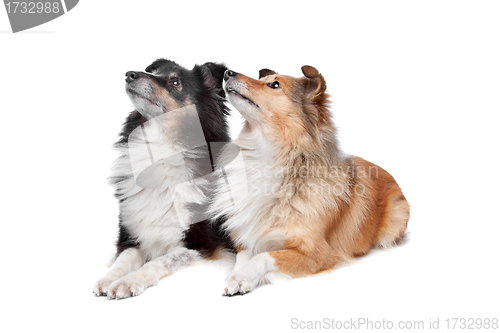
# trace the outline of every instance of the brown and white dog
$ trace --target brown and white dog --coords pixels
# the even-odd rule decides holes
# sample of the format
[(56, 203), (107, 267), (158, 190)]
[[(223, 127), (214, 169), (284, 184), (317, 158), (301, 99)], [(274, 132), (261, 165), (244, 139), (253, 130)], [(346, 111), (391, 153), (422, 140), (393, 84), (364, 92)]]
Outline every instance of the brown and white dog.
[(349, 156), (340, 151), (336, 136), (336, 129), (332, 121), (324, 77), (312, 66), (302, 66), (304, 77), (296, 78), (279, 74), (267, 69), (260, 70), (259, 81), (229, 70), (225, 72), (224, 83), (227, 98), (246, 120), (239, 137), (234, 141), (241, 149), (241, 156), (230, 163), (224, 159), (233, 159), (234, 152), (223, 153), (219, 160), (225, 167), (212, 208), (217, 214), (228, 217), (223, 226), (229, 233), (238, 250), (237, 261), (224, 286), (224, 295), (245, 294), (260, 284), (273, 280), (273, 276), (298, 277), (316, 273), (333, 268), (343, 260), (364, 255), (376, 246), (389, 246), (398, 242), (404, 235), (409, 218), (409, 206), (399, 186), (390, 174), (383, 169), (359, 157)]

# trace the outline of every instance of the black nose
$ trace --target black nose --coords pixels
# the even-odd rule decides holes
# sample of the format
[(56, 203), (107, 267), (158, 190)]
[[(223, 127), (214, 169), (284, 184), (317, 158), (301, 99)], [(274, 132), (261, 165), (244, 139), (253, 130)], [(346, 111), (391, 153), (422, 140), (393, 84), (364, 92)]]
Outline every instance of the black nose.
[(126, 82), (129, 83), (134, 80), (138, 79), (139, 78), (139, 74), (136, 72), (132, 71), (128, 71), (126, 74)]
[(224, 80), (228, 81), (227, 80), (231, 77), (233, 77), (237, 76), (238, 73), (231, 70), (226, 70), (224, 74)]

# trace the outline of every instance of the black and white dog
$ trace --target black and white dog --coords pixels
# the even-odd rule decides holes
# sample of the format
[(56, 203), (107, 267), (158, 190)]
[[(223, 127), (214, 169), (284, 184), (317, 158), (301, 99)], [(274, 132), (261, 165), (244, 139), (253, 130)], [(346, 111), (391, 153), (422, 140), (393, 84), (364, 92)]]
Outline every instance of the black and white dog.
[(223, 143), (229, 141), (228, 126), (225, 120), (228, 114), (222, 82), (226, 68), (223, 64), (211, 63), (197, 65), (190, 71), (169, 60), (159, 59), (146, 68), (145, 72), (126, 72), (126, 90), (135, 107), (126, 120), (118, 141), (115, 146), (121, 156), (116, 160), (110, 180), (115, 186), (120, 208), (119, 229), (116, 258), (109, 272), (97, 282), (93, 291), (96, 296), (106, 295), (110, 299), (119, 299), (139, 295), (147, 288), (156, 284), (163, 277), (202, 258), (210, 257), (218, 247), (232, 248), (231, 240), (219, 229), (220, 221), (210, 222), (205, 208), (208, 204), (212, 182), (208, 176), (214, 169), (210, 143)]

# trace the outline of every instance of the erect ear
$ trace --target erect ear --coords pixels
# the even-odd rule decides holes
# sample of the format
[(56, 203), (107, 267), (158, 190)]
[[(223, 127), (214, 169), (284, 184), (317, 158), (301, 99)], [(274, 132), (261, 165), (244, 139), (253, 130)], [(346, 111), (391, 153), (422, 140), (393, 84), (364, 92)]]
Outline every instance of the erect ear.
[(228, 68), (223, 64), (208, 62), (201, 66), (201, 72), (203, 76), (203, 82), (206, 87), (210, 88), (214, 88), (218, 89), (222, 87), (222, 83), (224, 75), (224, 73)]
[(259, 79), (260, 79), (266, 76), (270, 75), (277, 74), (275, 71), (268, 69), (261, 69), (259, 72)]
[(317, 69), (311, 66), (306, 65), (301, 68), (304, 75), (306, 79), (306, 94), (309, 98), (314, 99), (324, 93), (326, 89), (326, 83), (322, 75), (318, 71)]

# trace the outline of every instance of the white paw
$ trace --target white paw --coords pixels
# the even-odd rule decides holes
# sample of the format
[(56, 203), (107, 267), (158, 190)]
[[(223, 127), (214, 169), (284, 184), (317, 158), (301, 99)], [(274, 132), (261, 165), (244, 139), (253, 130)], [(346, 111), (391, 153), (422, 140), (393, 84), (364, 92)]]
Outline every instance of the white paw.
[(256, 283), (253, 283), (252, 279), (242, 274), (232, 274), (226, 278), (224, 285), (223, 292), (223, 296), (242, 295), (247, 293), (251, 291), (256, 287)]
[(93, 289), (93, 292), (95, 296), (105, 296), (107, 293), (109, 286), (115, 281), (113, 280), (105, 277), (98, 280)]
[(107, 294), (108, 299), (121, 299), (141, 295), (148, 286), (145, 282), (142, 277), (131, 273), (116, 281), (111, 284), (108, 289)]

